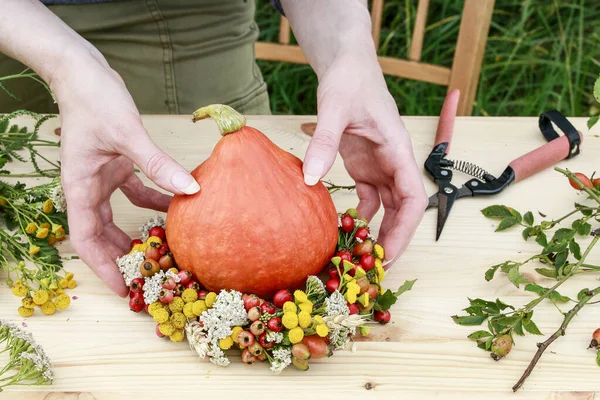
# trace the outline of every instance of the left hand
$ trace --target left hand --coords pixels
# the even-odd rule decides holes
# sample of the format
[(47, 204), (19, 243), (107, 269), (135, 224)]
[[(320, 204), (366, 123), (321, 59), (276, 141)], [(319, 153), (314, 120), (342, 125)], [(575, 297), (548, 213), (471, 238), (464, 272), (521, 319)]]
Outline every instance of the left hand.
[(421, 220), (428, 202), (420, 172), (413, 154), (411, 140), (399, 114), (395, 101), (389, 92), (378, 63), (357, 56), (345, 55), (337, 58), (320, 77), (317, 96), (318, 102), (318, 122), (306, 154), (303, 168), (307, 185), (313, 185), (326, 174), (334, 163), (338, 148), (348, 172), (355, 182), (359, 202), (358, 207), (359, 215), (371, 221), (382, 203), (385, 211), (378, 238), (385, 250), (385, 259), (388, 264), (394, 261), (407, 247)]

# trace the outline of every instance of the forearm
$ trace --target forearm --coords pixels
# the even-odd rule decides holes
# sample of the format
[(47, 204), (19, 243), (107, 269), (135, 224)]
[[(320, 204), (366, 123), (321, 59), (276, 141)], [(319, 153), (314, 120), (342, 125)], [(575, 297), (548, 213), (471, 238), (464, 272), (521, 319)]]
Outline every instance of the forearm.
[(0, 52), (5, 54), (21, 62), (33, 70), (45, 81), (51, 85), (53, 79), (59, 71), (64, 71), (68, 65), (73, 65), (77, 60), (92, 57), (93, 47), (37, 0), (0, 0)]
[(362, 0), (301, 0), (281, 0), (282, 5), (296, 38), (309, 62), (320, 78), (337, 57), (348, 55), (355, 58), (376, 63), (376, 50), (371, 35), (371, 21), (366, 2)]

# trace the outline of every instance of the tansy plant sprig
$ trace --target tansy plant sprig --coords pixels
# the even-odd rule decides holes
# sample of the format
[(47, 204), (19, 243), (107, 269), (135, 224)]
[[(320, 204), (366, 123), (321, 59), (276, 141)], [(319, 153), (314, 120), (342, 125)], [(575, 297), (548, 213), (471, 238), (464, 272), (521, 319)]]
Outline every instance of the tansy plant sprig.
[[(480, 325), (487, 322), (487, 329), (474, 331), (468, 337), (477, 343), (478, 347), (489, 352), (494, 359), (498, 361), (509, 354), (514, 344), (514, 335), (521, 336), (526, 334), (543, 335), (533, 320), (535, 308), (543, 301), (551, 302), (563, 316), (562, 324), (544, 342), (540, 343), (529, 365), (519, 380), (513, 387), (514, 391), (518, 390), (530, 374), (544, 352), (555, 340), (566, 334), (566, 329), (578, 312), (600, 294), (600, 287), (597, 280), (600, 266), (586, 262), (600, 238), (600, 179), (588, 178), (585, 174), (575, 173), (559, 168), (554, 169), (569, 178), (570, 185), (586, 197), (585, 204), (575, 203), (572, 211), (557, 219), (547, 219), (545, 214), (539, 213), (542, 220), (536, 224), (534, 213), (530, 211), (522, 214), (513, 208), (501, 205), (490, 206), (481, 211), (485, 217), (501, 220), (496, 231), (501, 231), (517, 226), (521, 228), (524, 240), (534, 240), (541, 248), (540, 252), (522, 261), (507, 261), (490, 267), (485, 273), (485, 280), (489, 281), (498, 276), (500, 271), (515, 286), (535, 295), (534, 299), (520, 308), (505, 303), (500, 300), (469, 299), (469, 307), (465, 308), (466, 315), (452, 317), (457, 324), (472, 326)], [(570, 297), (558, 291), (562, 284), (576, 275), (589, 275), (589, 287), (584, 287), (575, 295)], [(543, 265), (534, 269), (538, 274), (555, 282), (551, 285), (543, 286), (529, 280), (521, 272), (521, 267), (533, 262), (538, 262)], [(600, 349), (597, 344), (600, 339), (600, 330), (588, 347), (596, 351), (596, 361), (600, 366)], [(583, 247), (581, 240), (590, 239)], [(575, 217), (568, 224), (567, 219), (571, 217)]]
[[(24, 317), (32, 315), (37, 307), (46, 315), (54, 314), (57, 309), (64, 309), (70, 305), (70, 297), (64, 292), (77, 286), (72, 274), (64, 272), (61, 259), (55, 244), (64, 240), (68, 232), (66, 205), (60, 181), (60, 164), (45, 157), (38, 149), (46, 147), (59, 147), (59, 142), (38, 139), (38, 131), (42, 124), (51, 117), (20, 110), (7, 115), (0, 116), (0, 176), (4, 176), (0, 183), (0, 268), (7, 273), (7, 282), (14, 294), (22, 299), (17, 312)], [(33, 170), (30, 174), (18, 175), (12, 174), (9, 168), (14, 162), (31, 163)], [(46, 182), (30, 187), (13, 179), (19, 177), (37, 177), (48, 178)], [(13, 123), (14, 118), (28, 116), (34, 120), (33, 129), (19, 126)], [(34, 76), (24, 72), (13, 76), (1, 78), (0, 83), (9, 79), (26, 78), (38, 79)], [(42, 168), (39, 162), (45, 162), (50, 168)], [(0, 88), (11, 93), (3, 83)]]

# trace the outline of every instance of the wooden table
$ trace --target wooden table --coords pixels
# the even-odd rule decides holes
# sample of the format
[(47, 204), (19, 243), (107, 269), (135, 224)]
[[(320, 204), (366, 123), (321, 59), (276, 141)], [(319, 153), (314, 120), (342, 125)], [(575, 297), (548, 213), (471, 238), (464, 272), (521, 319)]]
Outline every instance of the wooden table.
[[(600, 388), (600, 368), (595, 363), (595, 354), (586, 348), (592, 331), (600, 325), (600, 306), (586, 307), (569, 327), (567, 336), (559, 339), (541, 359), (522, 391), (513, 395), (511, 388), (530, 361), (540, 337), (519, 337), (509, 357), (497, 363), (465, 337), (475, 329), (458, 326), (449, 318), (468, 305), (467, 297), (501, 298), (512, 304), (522, 304), (533, 298), (503, 278), (487, 283), (482, 275), (489, 266), (509, 259), (521, 260), (537, 251), (536, 244), (524, 242), (517, 229), (495, 234), (495, 223), (483, 217), (479, 210), (494, 203), (509, 205), (523, 212), (530, 209), (558, 217), (577, 200), (583, 201), (560, 174), (549, 169), (490, 198), (464, 199), (456, 203), (439, 243), (434, 241), (436, 210), (428, 210), (408, 250), (387, 275), (385, 287), (396, 287), (406, 279), (418, 278), (417, 284), (392, 307), (393, 322), (373, 330), (369, 338), (356, 342), (356, 351), (340, 351), (327, 360), (314, 360), (308, 373), (290, 368), (277, 377), (263, 365), (245, 366), (236, 356), (230, 368), (222, 368), (198, 359), (185, 342), (174, 343), (156, 338), (151, 317), (130, 312), (126, 301), (112, 294), (81, 261), (67, 261), (66, 269), (75, 273), (79, 286), (74, 292), (78, 298), (69, 309), (48, 318), (39, 314), (27, 319), (27, 328), (44, 347), (54, 363), (56, 378), (54, 386), (17, 388), (1, 394), (0, 398), (31, 399), (159, 399), (189, 397), (217, 399), (222, 397), (296, 399), (332, 398), (473, 399), (592, 399)], [(457, 119), (451, 155), (480, 165), (498, 175), (512, 159), (546, 142), (538, 130), (536, 118), (464, 118)], [(144, 123), (155, 142), (190, 170), (207, 157), (219, 136), (212, 120), (192, 124), (187, 116), (144, 116)], [(301, 123), (315, 121), (315, 117), (249, 117), (249, 124), (264, 131), (275, 143), (302, 158), (309, 140), (300, 130)], [(600, 167), (600, 128), (588, 133), (584, 118), (570, 119), (585, 134), (582, 155), (559, 165), (588, 173)], [(420, 166), (432, 148), (437, 117), (404, 117)], [(121, 193), (113, 195), (115, 222), (131, 235), (154, 213), (131, 206)], [(535, 313), (535, 320), (544, 334), (550, 335), (562, 319), (552, 304), (541, 304)], [(16, 311), (18, 301), (2, 283), (0, 290), (0, 316), (22, 323)], [(327, 178), (338, 184), (351, 183), (339, 157)], [(357, 204), (355, 193), (337, 192), (333, 196), (339, 211)], [(574, 278), (561, 292), (572, 295), (592, 276)], [(52, 119), (43, 129), (49, 136), (59, 121)], [(72, 252), (67, 241), (60, 245), (62, 254), (69, 256)], [(427, 192), (434, 193), (435, 185), (424, 175)], [(543, 285), (549, 282), (531, 273), (527, 276)], [(379, 212), (371, 225), (378, 227), (383, 214)], [(598, 265), (600, 257), (597, 251), (589, 261)]]

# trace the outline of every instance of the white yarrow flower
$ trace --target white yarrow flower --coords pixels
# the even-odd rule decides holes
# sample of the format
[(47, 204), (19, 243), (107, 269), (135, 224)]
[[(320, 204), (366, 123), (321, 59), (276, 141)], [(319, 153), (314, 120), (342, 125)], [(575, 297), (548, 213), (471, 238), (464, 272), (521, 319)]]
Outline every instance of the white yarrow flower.
[(151, 218), (143, 225), (138, 229), (141, 233), (141, 240), (145, 243), (148, 238), (149, 232), (151, 228), (156, 226), (160, 227), (165, 228), (165, 219), (162, 217), (157, 215)]
[(173, 272), (169, 270), (166, 273), (162, 270), (150, 277), (144, 278), (143, 294), (144, 298), (145, 304), (151, 304), (159, 299), (160, 292), (162, 289), (163, 278), (167, 277), (172, 277), (177, 283), (181, 280), (178, 275)]
[(124, 279), (127, 286), (129, 286), (132, 280), (139, 277), (142, 277), (140, 270), (140, 265), (145, 259), (144, 253), (139, 251), (135, 251), (131, 253), (118, 258), (116, 260), (117, 265)]

